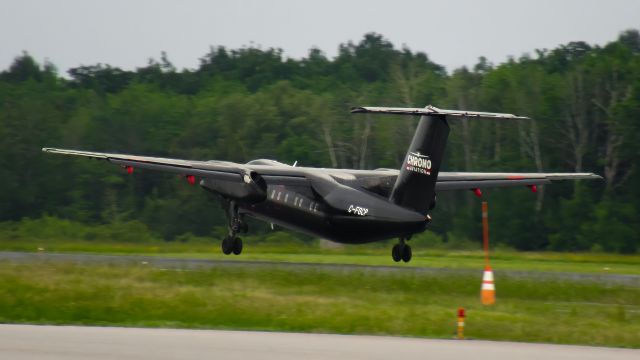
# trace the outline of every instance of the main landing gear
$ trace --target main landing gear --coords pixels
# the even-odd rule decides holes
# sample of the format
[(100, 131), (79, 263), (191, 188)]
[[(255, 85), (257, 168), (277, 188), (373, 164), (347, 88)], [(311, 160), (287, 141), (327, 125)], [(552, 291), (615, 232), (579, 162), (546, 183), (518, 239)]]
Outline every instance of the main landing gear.
[(392, 257), (395, 262), (403, 261), (408, 262), (412, 259), (412, 251), (410, 246), (406, 242), (407, 238), (400, 238), (399, 243), (393, 246), (392, 251)]
[(248, 230), (248, 226), (244, 220), (242, 215), (238, 213), (238, 208), (232, 201), (229, 205), (229, 233), (223, 240), (221, 245), (222, 251), (225, 255), (233, 254), (237, 255), (241, 254), (243, 247), (242, 239), (236, 236), (240, 232), (246, 233)]

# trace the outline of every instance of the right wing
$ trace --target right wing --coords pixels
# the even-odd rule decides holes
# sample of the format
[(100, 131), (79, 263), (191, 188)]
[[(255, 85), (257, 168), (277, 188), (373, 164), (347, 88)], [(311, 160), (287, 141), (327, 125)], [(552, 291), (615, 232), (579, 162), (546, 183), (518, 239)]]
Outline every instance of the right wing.
[(465, 172), (443, 172), (439, 174), (436, 186), (436, 190), (471, 190), (483, 188), (502, 187), (529, 186), (534, 186), (548, 184), (553, 181), (562, 180), (595, 179), (602, 179), (601, 176), (591, 173), (487, 173)]
[[(603, 179), (599, 175), (591, 173), (502, 173), (494, 172), (490, 173), (478, 172), (440, 172), (436, 184), (436, 191), (463, 190), (471, 190), (500, 187), (512, 187), (525, 186), (533, 188), (535, 186), (548, 184), (554, 181), (567, 180), (592, 179)], [(361, 170), (356, 170), (342, 169), (342, 171), (355, 177), (360, 186), (384, 196), (389, 196), (396, 182), (399, 172), (395, 169)]]

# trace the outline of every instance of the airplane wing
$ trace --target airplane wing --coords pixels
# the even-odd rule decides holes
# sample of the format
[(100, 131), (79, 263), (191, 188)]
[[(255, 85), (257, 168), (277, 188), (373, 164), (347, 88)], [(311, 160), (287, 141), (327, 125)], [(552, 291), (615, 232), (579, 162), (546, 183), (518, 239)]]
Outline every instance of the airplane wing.
[[(186, 176), (195, 176), (221, 180), (242, 182), (245, 175), (251, 176), (253, 172), (259, 172), (261, 176), (276, 178), (283, 181), (299, 181), (316, 172), (325, 173), (337, 178), (344, 177), (359, 179), (366, 188), (381, 188), (384, 192), (390, 191), (398, 174), (398, 170), (390, 169), (368, 170), (299, 168), (288, 166), (267, 166), (245, 165), (231, 162), (219, 161), (199, 161), (98, 152), (94, 152), (52, 148), (42, 148), (44, 152), (85, 157), (107, 161), (132, 171), (136, 168), (174, 173)], [(591, 173), (489, 173), (467, 172), (441, 172), (436, 183), (436, 191), (457, 190), (469, 190), (498, 187), (534, 186), (546, 184), (559, 180), (596, 179), (602, 179), (601, 176)]]
[(211, 160), (207, 161), (189, 160), (110, 153), (73, 150), (69, 149), (43, 148), (43, 152), (75, 156), (79, 156), (106, 161), (121, 166), (130, 173), (137, 169), (141, 169), (173, 173), (184, 176), (191, 185), (196, 184), (196, 178), (210, 179), (216, 182), (221, 181), (241, 183), (247, 183), (260, 177), (274, 181), (280, 184), (293, 185), (307, 184), (306, 174), (303, 168), (294, 167), (279, 163), (280, 166), (261, 164), (241, 164), (232, 162)]
[[(530, 187), (533, 191), (535, 186), (547, 184), (555, 181), (568, 180), (593, 179), (603, 179), (599, 175), (591, 173), (504, 173), (464, 172), (440, 172), (436, 184), (436, 191), (465, 190), (470, 190), (501, 187), (514, 187), (525, 186)], [(355, 177), (360, 186), (386, 196), (390, 193), (396, 181), (399, 171), (394, 169), (362, 170), (354, 170), (342, 169), (341, 171), (350, 174)]]
[(114, 164), (119, 165), (131, 172), (136, 168), (146, 169), (180, 174), (186, 176), (194, 176), (221, 179), (221, 180), (242, 181), (242, 177), (251, 171), (240, 164), (230, 162), (214, 161), (196, 161), (176, 159), (130, 155), (111, 153), (93, 152), (51, 148), (42, 148), (44, 152), (85, 157), (107, 161)]
[(601, 176), (591, 173), (487, 173), (465, 172), (443, 172), (439, 174), (436, 186), (436, 190), (468, 190), (497, 187), (535, 186), (542, 185), (561, 180), (596, 179), (602, 179)]

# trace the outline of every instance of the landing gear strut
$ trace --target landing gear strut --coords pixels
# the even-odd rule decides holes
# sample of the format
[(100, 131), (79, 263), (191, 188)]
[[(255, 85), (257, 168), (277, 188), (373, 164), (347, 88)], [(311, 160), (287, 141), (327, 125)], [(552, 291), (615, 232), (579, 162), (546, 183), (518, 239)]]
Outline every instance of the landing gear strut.
[(401, 261), (408, 262), (412, 259), (412, 251), (410, 246), (406, 242), (407, 238), (400, 238), (399, 243), (393, 246), (392, 251), (392, 257), (395, 262)]
[(222, 251), (225, 255), (233, 254), (237, 255), (241, 254), (243, 247), (242, 239), (236, 236), (240, 232), (246, 233), (248, 230), (248, 226), (244, 220), (242, 214), (239, 214), (237, 205), (232, 201), (228, 203), (229, 226), (229, 233), (223, 240), (221, 245)]

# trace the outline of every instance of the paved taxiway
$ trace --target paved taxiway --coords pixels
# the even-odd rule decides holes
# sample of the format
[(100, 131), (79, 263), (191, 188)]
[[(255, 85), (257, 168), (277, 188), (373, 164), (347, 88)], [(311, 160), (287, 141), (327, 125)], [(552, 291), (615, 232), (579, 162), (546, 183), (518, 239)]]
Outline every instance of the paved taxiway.
[[(237, 266), (245, 268), (250, 267), (256, 268), (273, 267), (285, 269), (311, 269), (335, 271), (351, 271), (355, 270), (377, 272), (413, 272), (437, 274), (442, 273), (471, 274), (481, 276), (482, 270), (423, 267), (399, 265), (392, 266), (340, 264), (304, 263), (279, 262), (233, 259), (234, 260), (209, 259), (175, 258), (156, 256), (128, 255), (115, 255), (70, 253), (22, 252), (0, 251), (0, 261), (21, 262), (31, 263), (36, 262), (58, 262), (84, 264), (130, 265), (135, 264), (163, 269), (188, 270), (199, 270), (220, 267), (230, 267)], [(619, 286), (640, 287), (640, 275), (606, 274), (570, 273), (562, 272), (521, 271), (507, 270), (503, 271), (494, 269), (494, 273), (501, 278), (534, 278), (540, 280), (562, 280), (580, 282), (596, 282), (611, 286)]]
[(288, 360), (311, 359), (450, 359), (499, 360), (512, 359), (527, 360), (554, 359), (599, 360), (640, 359), (640, 350), (539, 344), (481, 341), (438, 340), (392, 337), (233, 331), (122, 328), (62, 326), (0, 325), (0, 359), (24, 360), (41, 359), (47, 360), (108, 359), (268, 359)]

